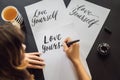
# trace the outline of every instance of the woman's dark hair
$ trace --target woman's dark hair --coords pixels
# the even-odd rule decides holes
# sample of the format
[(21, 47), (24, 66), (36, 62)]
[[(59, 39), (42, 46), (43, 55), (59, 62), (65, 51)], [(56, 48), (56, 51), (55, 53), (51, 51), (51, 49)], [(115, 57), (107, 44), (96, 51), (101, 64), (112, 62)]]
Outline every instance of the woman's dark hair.
[(14, 26), (10, 23), (5, 23), (5, 24), (0, 26), (0, 80), (22, 80), (20, 79), (25, 80), (32, 80), (31, 77), (31, 76), (27, 70), (26, 69), (27, 63), (24, 59), (24, 50), (22, 45), (24, 41), (24, 35), (22, 31), (20, 31), (22, 30)]

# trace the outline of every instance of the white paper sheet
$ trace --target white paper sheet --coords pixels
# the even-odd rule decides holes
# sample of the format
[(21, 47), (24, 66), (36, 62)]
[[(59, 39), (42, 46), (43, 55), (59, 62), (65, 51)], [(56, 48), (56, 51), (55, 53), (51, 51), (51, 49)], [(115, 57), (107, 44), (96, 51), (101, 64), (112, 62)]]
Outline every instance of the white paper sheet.
[(110, 11), (110, 9), (105, 8), (92, 3), (87, 1), (81, 0), (71, 0), (71, 1), (67, 9), (68, 11), (69, 19), (67, 20), (72, 20), (72, 21), (74, 24), (74, 30), (78, 31), (81, 38), (81, 47), (84, 52), (84, 53), (86, 56), (87, 57), (97, 37), (107, 17)]
[(66, 21), (66, 17), (67, 17), (65, 10), (66, 12), (66, 8), (64, 4), (63, 0), (58, 0), (54, 1), (54, 0), (53, 1), (49, 0), (43, 0), (45, 1), (41, 1), (27, 6), (25, 6), (25, 8), (28, 18), (29, 22), (32, 29), (33, 30), (44, 30), (52, 28), (53, 26), (56, 27), (58, 27), (53, 25), (63, 25), (60, 23), (64, 23)]
[[(42, 54), (41, 56), (45, 61), (46, 65), (44, 69), (43, 70), (45, 78), (45, 80), (77, 80), (76, 71), (75, 71), (73, 66), (71, 62), (67, 57), (64, 51), (63, 52), (63, 47), (61, 46), (64, 39), (70, 36), (73, 40), (80, 39), (80, 35), (78, 35), (78, 33), (72, 29), (73, 25), (71, 24), (69, 24), (65, 26), (60, 26), (59, 28), (55, 28), (50, 30), (40, 31), (38, 35), (36, 33), (36, 43), (38, 47), (38, 50), (43, 53)], [(90, 74), (86, 61), (85, 55), (82, 52), (82, 50), (80, 50), (81, 52), (80, 56), (84, 66), (88, 73)]]

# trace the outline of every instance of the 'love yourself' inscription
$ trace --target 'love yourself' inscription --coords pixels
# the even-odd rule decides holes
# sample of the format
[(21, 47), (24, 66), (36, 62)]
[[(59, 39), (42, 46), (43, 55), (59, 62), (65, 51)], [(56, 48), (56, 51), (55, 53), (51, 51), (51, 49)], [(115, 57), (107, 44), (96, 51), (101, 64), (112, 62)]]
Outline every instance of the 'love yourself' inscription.
[(54, 35), (49, 35), (51, 36), (44, 35), (43, 37), (43, 41), (44, 39), (42, 46), (42, 52), (44, 53), (51, 50), (60, 49), (61, 47), (61, 42), (60, 42), (62, 38), (61, 35), (62, 34), (58, 34)]
[(93, 14), (93, 12), (88, 9), (87, 8), (85, 5), (77, 5), (70, 13), (69, 11), (69, 15), (77, 17), (79, 19), (83, 22), (88, 24), (88, 28), (92, 27), (93, 25), (97, 25), (99, 21), (99, 17), (97, 15)]
[(36, 24), (46, 22), (52, 20), (57, 20), (57, 18), (58, 10), (55, 10), (50, 13), (46, 11), (48, 10), (41, 10), (43, 11), (36, 9), (32, 18), (31, 23), (32, 21), (32, 24), (33, 28)]

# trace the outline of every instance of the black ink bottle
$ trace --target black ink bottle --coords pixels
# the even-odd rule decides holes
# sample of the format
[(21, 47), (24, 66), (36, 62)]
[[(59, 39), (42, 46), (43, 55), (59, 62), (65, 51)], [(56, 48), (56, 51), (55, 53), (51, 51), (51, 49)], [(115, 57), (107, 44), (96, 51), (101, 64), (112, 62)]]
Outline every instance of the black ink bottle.
[(97, 53), (101, 56), (108, 56), (110, 53), (110, 45), (107, 43), (100, 43), (97, 48)]

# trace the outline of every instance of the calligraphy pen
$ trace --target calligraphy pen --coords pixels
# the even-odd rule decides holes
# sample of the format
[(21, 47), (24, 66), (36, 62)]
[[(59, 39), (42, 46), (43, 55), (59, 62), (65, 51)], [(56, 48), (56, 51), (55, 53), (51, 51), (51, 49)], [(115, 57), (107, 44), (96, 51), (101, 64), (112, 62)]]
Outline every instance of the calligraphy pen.
[(66, 43), (69, 48), (73, 43), (75, 43), (81, 41), (79, 40), (73, 40), (75, 41), (71, 41)]

